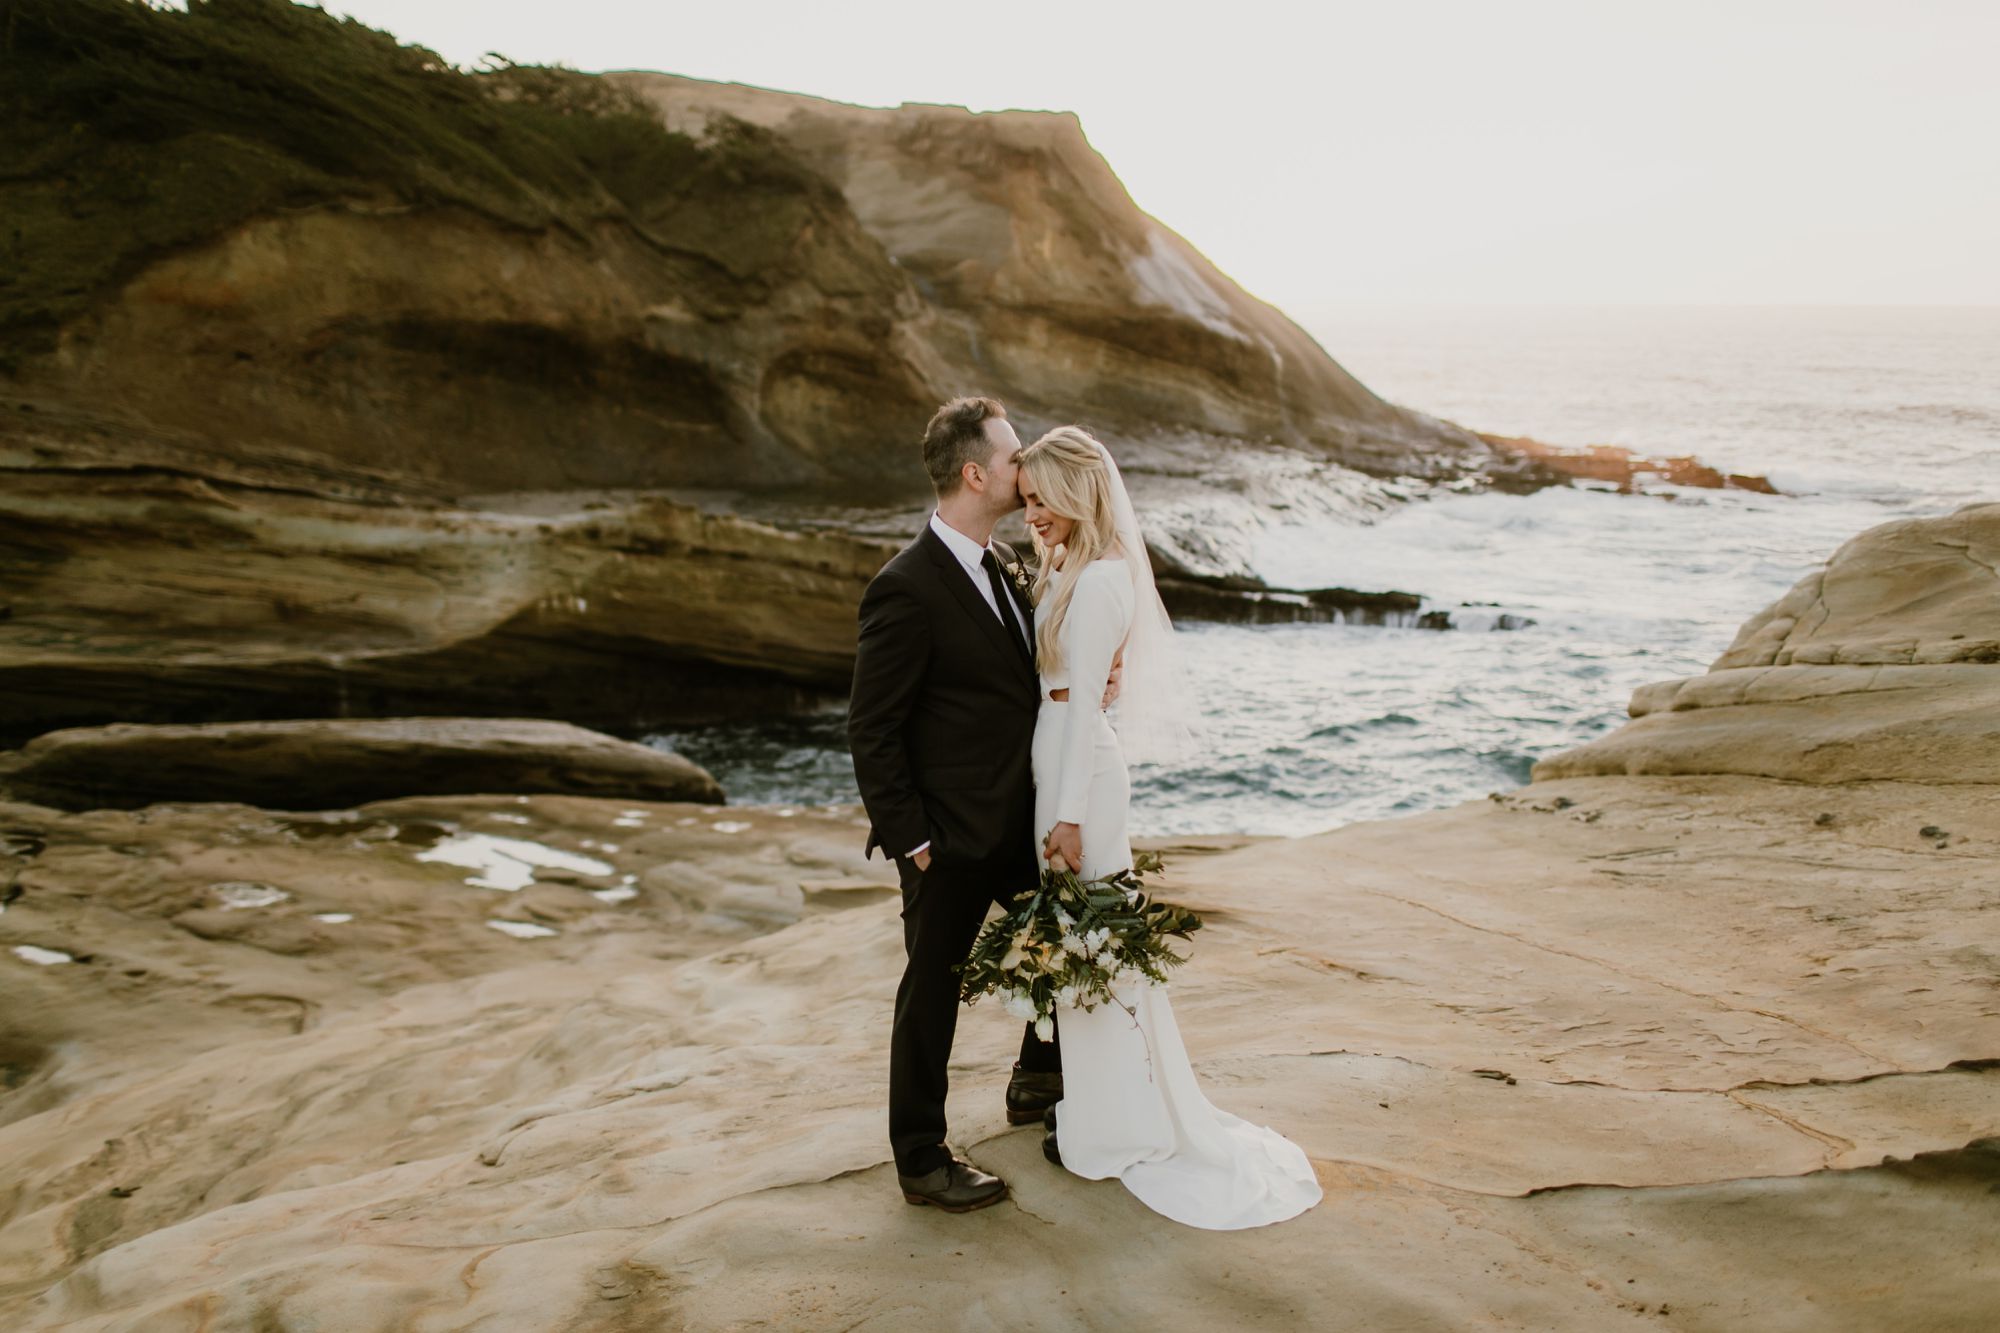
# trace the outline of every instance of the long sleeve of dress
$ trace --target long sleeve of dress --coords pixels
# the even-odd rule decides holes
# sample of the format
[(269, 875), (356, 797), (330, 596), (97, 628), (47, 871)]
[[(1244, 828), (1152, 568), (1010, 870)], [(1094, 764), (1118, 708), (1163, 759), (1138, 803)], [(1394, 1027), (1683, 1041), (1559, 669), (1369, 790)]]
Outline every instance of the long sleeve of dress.
[(1101, 727), (1101, 704), (1114, 657), (1129, 628), (1135, 599), (1130, 577), (1122, 561), (1097, 561), (1082, 572), (1060, 631), (1064, 664), (1068, 673), (1069, 704), (1064, 710), (1056, 821), (1081, 825), (1085, 817), (1094, 769), (1094, 749)]

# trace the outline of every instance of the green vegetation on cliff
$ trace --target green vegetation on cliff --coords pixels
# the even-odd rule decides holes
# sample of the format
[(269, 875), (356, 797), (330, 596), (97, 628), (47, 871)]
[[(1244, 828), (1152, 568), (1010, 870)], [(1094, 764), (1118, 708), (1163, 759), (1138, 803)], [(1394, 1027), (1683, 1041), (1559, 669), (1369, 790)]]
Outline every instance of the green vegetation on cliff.
[[(639, 101), (595, 76), (497, 61), (493, 69), (470, 73), (377, 30), (284, 0), (191, 0), (185, 11), (153, 7), (142, 0), (3, 0), (0, 20), (0, 369), (49, 349), (61, 328), (159, 254), (204, 241), (258, 214), (337, 203), (366, 208), (458, 206), (520, 227), (583, 229), (608, 218), (627, 222), (660, 246), (692, 248), (736, 277), (750, 276), (832, 188), (794, 160), (765, 132), (736, 123), (700, 142), (666, 129)], [(718, 195), (758, 227), (721, 227), (714, 216)]]

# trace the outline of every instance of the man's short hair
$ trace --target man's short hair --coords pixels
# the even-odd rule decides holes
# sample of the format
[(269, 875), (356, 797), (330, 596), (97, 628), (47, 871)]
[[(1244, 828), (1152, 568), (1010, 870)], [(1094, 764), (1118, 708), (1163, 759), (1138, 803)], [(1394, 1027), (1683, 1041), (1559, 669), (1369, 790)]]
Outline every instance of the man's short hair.
[(1000, 401), (986, 397), (961, 397), (949, 401), (937, 410), (927, 427), (923, 439), (924, 463), (938, 496), (942, 498), (957, 492), (963, 481), (963, 467), (967, 462), (984, 466), (991, 458), (994, 446), (983, 428), (987, 418), (1006, 419), (1006, 413)]

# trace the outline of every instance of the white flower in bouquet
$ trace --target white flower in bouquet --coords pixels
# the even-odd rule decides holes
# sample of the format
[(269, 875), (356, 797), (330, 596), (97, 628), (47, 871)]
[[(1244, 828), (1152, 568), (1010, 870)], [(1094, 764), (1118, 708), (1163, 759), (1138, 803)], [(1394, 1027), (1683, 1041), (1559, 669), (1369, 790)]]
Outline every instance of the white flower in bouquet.
[(1042, 1017), (1035, 1020), (1034, 1026), (1037, 1037), (1044, 1042), (1051, 1040), (1054, 1034), (1054, 1023), (1051, 1017)]
[(1165, 980), (1165, 971), (1186, 961), (1168, 945), (1169, 937), (1186, 938), (1202, 924), (1193, 911), (1139, 896), (1137, 873), (1157, 873), (1159, 860), (1141, 857), (1133, 869), (1098, 879), (1082, 880), (1072, 874), (1044, 871), (1037, 885), (1014, 896), (1015, 908), (984, 927), (965, 962), (959, 965), (962, 999), (968, 1004), (989, 993), (1015, 1018), (1034, 1023), (1046, 1040), (1054, 1033), (1050, 1011), (1111, 1001), (1113, 988), (1125, 991)]

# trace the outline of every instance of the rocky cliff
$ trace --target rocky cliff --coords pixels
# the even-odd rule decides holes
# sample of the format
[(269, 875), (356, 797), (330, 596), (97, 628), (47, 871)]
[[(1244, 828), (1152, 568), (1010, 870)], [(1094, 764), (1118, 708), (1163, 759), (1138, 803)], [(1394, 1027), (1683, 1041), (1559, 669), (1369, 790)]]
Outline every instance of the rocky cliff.
[[(16, 88), (6, 205), (27, 223), (13, 242), (14, 275), (1, 326), (17, 399), (51, 415), (115, 403), (141, 454), (164, 432), (184, 459), (302, 454), (459, 493), (606, 486), (795, 490), (920, 498), (927, 492), (911, 445), (933, 405), (957, 392), (988, 391), (1017, 405), (1025, 422), (1090, 419), (1134, 453), (1214, 466), (1217, 453), (1281, 446), (1378, 475), (1476, 476), (1508, 458), (1465, 432), (1380, 401), (1281, 314), (1245, 294), (1166, 228), (1138, 211), (1069, 115), (926, 108), (874, 111), (660, 76), (626, 76), (616, 85), (548, 70), (462, 75), (379, 34), (274, 0), (212, 0), (180, 15), (115, 0), (23, 0), (12, 23), (8, 58)], [(619, 89), (635, 89), (668, 123), (646, 123)], [(214, 176), (218, 197), (191, 197)]]
[(0, 738), (93, 722), (409, 712), (535, 714), (624, 729), (728, 713), (842, 685), (852, 605), (884, 533), (913, 531), (926, 489), (913, 444), (937, 401), (970, 390), (1007, 398), (1028, 434), (1054, 420), (1088, 420), (1114, 441), (1148, 498), (1175, 570), (1238, 574), (1223, 534), (1271, 503), (1377, 508), (1411, 492), (1383, 479), (1532, 484), (1545, 474), (1457, 428), (1380, 401), (1281, 314), (1247, 295), (1130, 200), (1071, 116), (915, 107), (876, 111), (662, 76), (596, 77), (507, 65), (470, 75), (360, 25), (276, 0), (202, 0), (181, 13), (120, 0), (20, 0), (7, 11), (0, 208), (11, 220), (0, 307)]
[(925, 335), (956, 385), (991, 385), (1033, 428), (1084, 419), (1150, 466), (1169, 473), (1225, 464), (1230, 450), (1283, 444), (1374, 475), (1449, 478), (1519, 468), (1512, 454), (1435, 420), (1386, 403), (1349, 375), (1283, 313), (1247, 294), (1169, 227), (1139, 211), (1073, 114), (1029, 111), (972, 113), (960, 107), (908, 104), (892, 109), (863, 108), (810, 97), (647, 72), (609, 75), (659, 109), (668, 127), (697, 137), (739, 120), (768, 129), (839, 190), (859, 223), (921, 295), (934, 316)]

